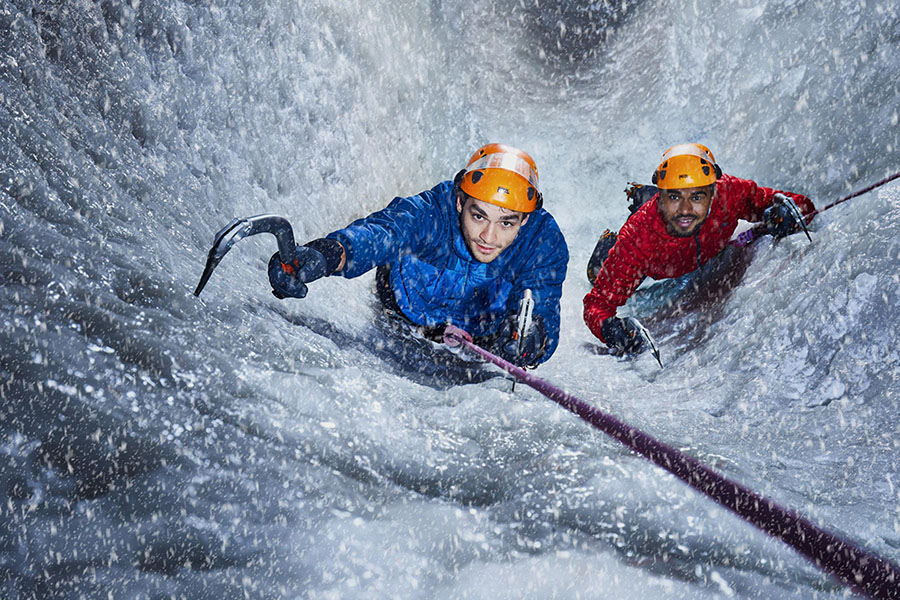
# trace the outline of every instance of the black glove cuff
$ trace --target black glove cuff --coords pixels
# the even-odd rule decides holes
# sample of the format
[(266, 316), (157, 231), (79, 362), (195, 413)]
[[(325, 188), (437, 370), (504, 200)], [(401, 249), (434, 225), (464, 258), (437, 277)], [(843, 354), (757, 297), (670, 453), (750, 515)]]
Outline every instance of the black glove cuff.
[(344, 247), (336, 240), (328, 238), (317, 238), (303, 245), (317, 251), (322, 254), (325, 259), (327, 272), (326, 275), (330, 275), (336, 272), (339, 268), (344, 255)]
[(535, 363), (543, 357), (546, 351), (548, 340), (545, 326), (541, 317), (537, 315), (533, 317), (533, 323), (532, 330), (534, 335), (536, 335), (539, 341), (539, 345), (537, 350), (537, 354), (532, 358)]
[(613, 339), (617, 330), (618, 323), (617, 322), (619, 317), (613, 316), (604, 320), (601, 325), (601, 334), (605, 342), (609, 345), (613, 343)]

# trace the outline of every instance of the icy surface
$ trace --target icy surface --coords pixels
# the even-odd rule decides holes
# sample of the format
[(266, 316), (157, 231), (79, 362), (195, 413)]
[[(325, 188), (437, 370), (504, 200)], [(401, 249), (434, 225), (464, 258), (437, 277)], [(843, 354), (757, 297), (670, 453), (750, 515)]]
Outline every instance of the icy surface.
[(563, 299), (563, 336), (558, 353), (536, 373), (873, 551), (900, 562), (900, 462), (898, 314), (900, 310), (900, 185), (889, 185), (824, 213), (813, 222), (813, 245), (799, 236), (727, 254), (695, 276), (646, 288), (626, 307), (656, 333), (666, 365), (661, 371), (649, 355), (623, 361), (599, 352), (581, 318), (585, 263), (600, 232), (625, 220), (625, 182), (647, 181), (663, 148), (692, 139), (710, 145), (726, 172), (811, 195), (820, 206), (900, 169), (900, 14), (893, 3), (855, 2), (641, 2), (637, 4), (427, 1), (195, 2), (174, 0), (38, 2), (7, 0), (0, 5), (0, 583), (2, 598), (845, 598), (849, 593), (800, 557), (531, 391), (478, 367), (470, 384), (465, 365), (426, 343), (400, 340), (378, 319), (372, 276), (316, 282), (305, 300), (278, 301), (269, 293), (263, 267), (275, 244), (263, 235), (243, 242), (224, 259), (199, 300), (192, 295), (215, 232), (233, 217), (269, 212), (289, 217), (300, 241), (320, 236), (402, 194), (416, 193), (453, 174), (480, 143), (502, 140), (530, 150), (539, 164), (546, 201), (567, 236), (572, 256)]

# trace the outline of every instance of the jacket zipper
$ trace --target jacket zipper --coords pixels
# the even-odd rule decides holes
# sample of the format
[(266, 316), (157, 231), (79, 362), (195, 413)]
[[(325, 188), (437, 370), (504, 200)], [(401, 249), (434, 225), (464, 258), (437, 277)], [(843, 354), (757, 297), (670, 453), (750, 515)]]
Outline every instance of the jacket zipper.
[(697, 260), (698, 268), (702, 268), (701, 255), (701, 250), (699, 242), (699, 231), (694, 236), (696, 248)]

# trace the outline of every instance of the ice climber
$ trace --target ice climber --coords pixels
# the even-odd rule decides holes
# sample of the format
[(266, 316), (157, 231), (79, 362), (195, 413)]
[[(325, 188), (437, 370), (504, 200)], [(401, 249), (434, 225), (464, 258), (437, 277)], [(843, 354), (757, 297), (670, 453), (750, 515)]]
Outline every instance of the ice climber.
[(617, 308), (623, 305), (646, 277), (659, 279), (679, 277), (697, 269), (723, 251), (735, 231), (739, 219), (751, 222), (763, 221), (769, 234), (781, 238), (799, 230), (802, 220), (811, 221), (814, 204), (805, 196), (759, 186), (755, 182), (722, 173), (709, 149), (703, 145), (690, 143), (673, 146), (664, 153), (651, 181), (659, 190), (633, 211), (617, 235), (605, 232), (594, 253), (603, 263), (587, 268), (594, 285), (584, 299), (584, 320), (594, 335), (617, 353), (637, 353), (643, 350), (644, 337), (638, 334), (638, 326), (632, 319), (616, 317)]
[[(553, 217), (543, 209), (536, 164), (528, 153), (503, 144), (489, 144), (479, 148), (452, 181), (444, 181), (416, 196), (395, 198), (387, 207), (296, 249), (299, 258), (291, 264), (283, 264), (277, 252), (269, 261), (268, 272), (274, 295), (280, 298), (305, 296), (305, 284), (330, 274), (353, 278), (376, 268), (376, 291), (386, 313), (416, 325), (425, 336), (437, 340), (449, 323), (470, 333), (477, 344), (520, 366), (534, 366), (550, 358), (558, 344), (560, 299), (568, 261), (567, 244)], [(516, 313), (526, 288), (534, 298), (533, 326), (526, 337), (517, 340)]]

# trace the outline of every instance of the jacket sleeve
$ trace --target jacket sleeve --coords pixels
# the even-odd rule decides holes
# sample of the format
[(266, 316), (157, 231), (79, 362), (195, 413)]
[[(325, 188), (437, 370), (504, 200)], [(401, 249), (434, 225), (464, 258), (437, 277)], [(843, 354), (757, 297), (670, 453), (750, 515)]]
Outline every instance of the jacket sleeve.
[(606, 344), (601, 332), (602, 323), (609, 317), (615, 316), (617, 308), (625, 304), (646, 276), (645, 270), (642, 266), (646, 261), (645, 254), (638, 245), (639, 236), (634, 233), (635, 223), (630, 218), (620, 231), (616, 241), (601, 269), (590, 292), (584, 298), (584, 321), (593, 334)]
[(410, 197), (395, 197), (386, 208), (355, 221), (345, 228), (331, 233), (325, 237), (339, 241), (344, 248), (346, 256), (345, 268), (338, 274), (348, 278), (357, 277), (377, 266), (388, 263), (402, 254), (414, 252), (427, 246), (430, 241), (448, 235), (446, 211), (441, 209), (441, 202), (452, 202), (452, 182), (442, 182), (432, 189)]
[(807, 222), (812, 220), (811, 214), (816, 210), (812, 202), (807, 196), (760, 186), (753, 181), (725, 175), (728, 179), (730, 192), (736, 195), (740, 213), (739, 218), (753, 223), (762, 221), (763, 212), (774, 203), (774, 195), (780, 193), (792, 198), (797, 204), (803, 214), (807, 216)]
[(538, 244), (539, 249), (528, 263), (527, 270), (517, 277), (516, 288), (510, 298), (510, 310), (518, 312), (518, 303), (525, 289), (531, 289), (535, 304), (533, 313), (540, 317), (545, 327), (546, 341), (544, 353), (539, 362), (543, 363), (550, 358), (558, 346), (560, 330), (560, 301), (562, 293), (562, 286), (566, 275), (569, 256), (567, 245), (563, 235), (553, 219), (548, 215), (548, 220)]

